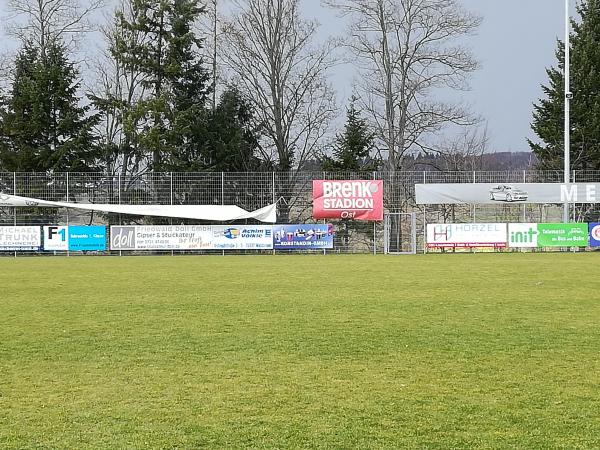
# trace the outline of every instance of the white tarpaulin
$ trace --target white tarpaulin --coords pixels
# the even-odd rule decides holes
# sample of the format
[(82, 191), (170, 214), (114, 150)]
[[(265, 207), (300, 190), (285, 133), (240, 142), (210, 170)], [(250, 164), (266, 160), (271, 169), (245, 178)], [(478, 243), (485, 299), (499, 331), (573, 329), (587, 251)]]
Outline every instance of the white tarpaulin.
[(262, 222), (271, 223), (276, 223), (276, 204), (272, 204), (257, 210), (249, 212), (237, 206), (231, 205), (134, 205), (100, 204), (78, 203), (49, 201), (0, 193), (0, 207), (51, 207), (66, 208), (122, 214), (145, 216), (155, 216), (226, 222), (247, 219), (255, 219)]

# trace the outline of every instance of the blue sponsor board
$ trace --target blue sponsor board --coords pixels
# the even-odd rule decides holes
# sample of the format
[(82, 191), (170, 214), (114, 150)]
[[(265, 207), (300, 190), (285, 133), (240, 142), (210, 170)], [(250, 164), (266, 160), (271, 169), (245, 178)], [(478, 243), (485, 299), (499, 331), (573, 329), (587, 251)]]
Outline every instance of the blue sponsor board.
[(106, 226), (68, 226), (68, 247), (70, 251), (102, 251), (106, 250)]
[(333, 226), (330, 224), (297, 224), (293, 225), (273, 225), (273, 248), (277, 250), (304, 249), (333, 249)]
[(590, 238), (589, 242), (590, 247), (600, 247), (600, 223), (596, 222), (594, 223), (590, 223), (589, 226), (589, 232)]

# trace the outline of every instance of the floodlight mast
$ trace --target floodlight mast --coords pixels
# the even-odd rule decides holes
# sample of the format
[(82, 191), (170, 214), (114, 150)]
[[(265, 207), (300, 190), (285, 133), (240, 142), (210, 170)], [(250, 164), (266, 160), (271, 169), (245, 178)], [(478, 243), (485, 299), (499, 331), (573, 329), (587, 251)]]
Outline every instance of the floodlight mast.
[[(565, 0), (565, 33), (564, 56), (564, 142), (564, 182), (567, 187), (570, 181), (570, 101), (572, 97), (570, 90), (570, 27), (569, 4), (569, 0)], [(563, 223), (569, 223), (569, 203), (565, 197), (563, 216)]]

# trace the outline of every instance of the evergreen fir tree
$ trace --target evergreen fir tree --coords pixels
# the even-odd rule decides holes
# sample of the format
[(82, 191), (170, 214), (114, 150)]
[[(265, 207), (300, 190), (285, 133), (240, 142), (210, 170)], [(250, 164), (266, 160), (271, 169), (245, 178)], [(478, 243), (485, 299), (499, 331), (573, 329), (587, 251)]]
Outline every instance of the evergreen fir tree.
[[(581, 23), (573, 22), (573, 33), (571, 39), (571, 85), (574, 96), (570, 103), (571, 111), (571, 145), (570, 150), (572, 170), (600, 170), (600, 45), (600, 0), (584, 0), (578, 6), (578, 11), (581, 17)], [(559, 42), (557, 52), (558, 68), (551, 68), (547, 70), (549, 82), (547, 86), (542, 86), (546, 98), (540, 100), (534, 107), (532, 129), (540, 139), (541, 143), (529, 141), (529, 145), (540, 161), (540, 169), (562, 170), (564, 162), (564, 64), (565, 60), (564, 43)]]
[[(177, 160), (173, 155), (184, 147), (192, 145), (191, 134), (194, 122), (202, 118), (209, 91), (208, 75), (202, 64), (200, 53), (201, 42), (190, 29), (192, 25), (203, 11), (196, 0), (133, 0), (135, 20), (127, 21), (122, 14), (118, 15), (118, 23), (123, 32), (117, 40), (114, 55), (119, 62), (143, 75), (143, 82), (151, 94), (129, 110), (124, 122), (140, 124), (140, 130), (134, 134), (140, 145), (149, 151), (152, 157), (152, 169), (157, 171), (174, 166)], [(131, 37), (141, 32), (145, 39), (137, 40)]]
[(194, 171), (205, 171), (240, 172), (264, 169), (263, 164), (257, 156), (260, 147), (259, 140), (259, 133), (255, 128), (254, 114), (249, 104), (235, 87), (226, 90), (221, 96), (219, 102), (214, 110), (203, 109), (200, 116), (191, 127), (190, 141), (187, 145), (179, 146), (174, 152), (171, 160), (172, 166), (167, 166), (167, 170)]
[(332, 157), (324, 157), (322, 163), (323, 170), (328, 171), (348, 171), (375, 170), (375, 165), (370, 159), (370, 154), (374, 145), (374, 133), (370, 131), (369, 127), (365, 119), (361, 118), (360, 114), (355, 107), (356, 99), (353, 97), (347, 110), (347, 118), (343, 133), (337, 135)]
[(80, 85), (77, 69), (68, 61), (65, 46), (56, 41), (48, 45), (44, 56), (40, 55), (39, 49), (27, 43), (17, 56), (15, 67), (15, 76), (10, 94), (3, 99), (0, 114), (0, 166), (5, 170), (27, 172), (70, 171), (76, 172), (97, 170), (97, 150), (92, 129), (97, 120), (95, 116), (89, 114), (89, 107), (80, 105), (80, 98), (76, 95)]
[(261, 169), (261, 161), (256, 157), (259, 147), (259, 139), (257, 131), (254, 127), (254, 115), (250, 105), (236, 88), (230, 88), (223, 93), (216, 108), (212, 113), (207, 128), (209, 133), (204, 143), (204, 154), (208, 156), (211, 170), (234, 172), (241, 172), (257, 170)]

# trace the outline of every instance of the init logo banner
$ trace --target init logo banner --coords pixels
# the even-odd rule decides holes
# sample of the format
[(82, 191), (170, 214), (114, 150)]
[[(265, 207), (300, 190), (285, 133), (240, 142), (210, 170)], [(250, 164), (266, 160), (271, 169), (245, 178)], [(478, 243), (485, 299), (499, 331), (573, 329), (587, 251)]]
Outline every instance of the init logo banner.
[(313, 218), (318, 219), (352, 219), (370, 221), (383, 221), (383, 180), (345, 180), (341, 181), (321, 180), (313, 180)]

